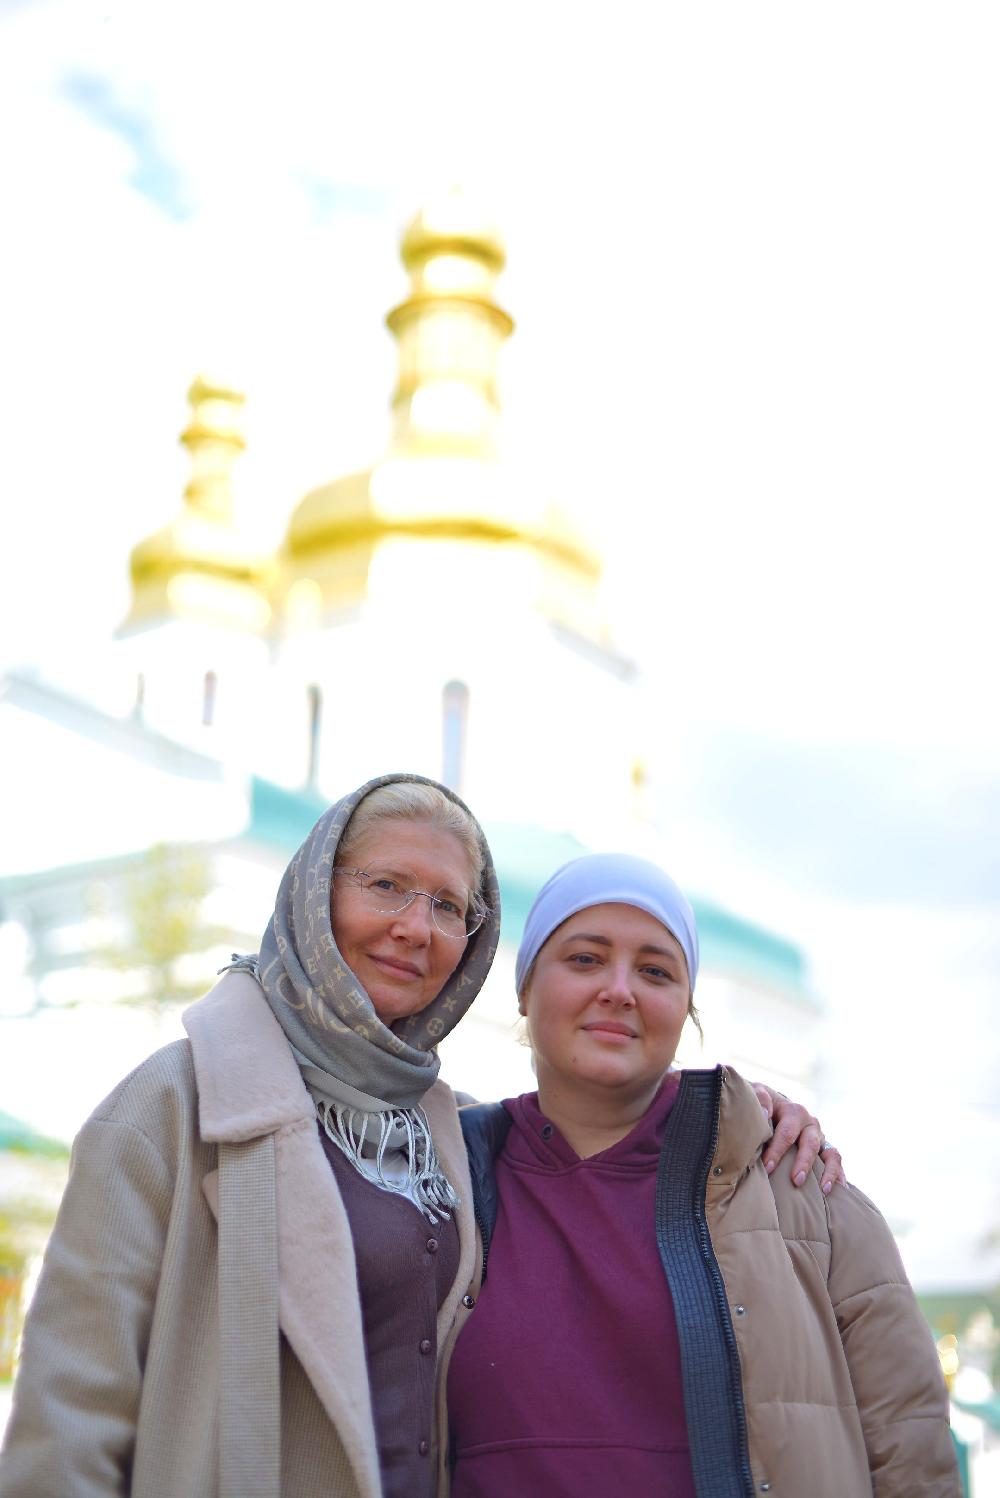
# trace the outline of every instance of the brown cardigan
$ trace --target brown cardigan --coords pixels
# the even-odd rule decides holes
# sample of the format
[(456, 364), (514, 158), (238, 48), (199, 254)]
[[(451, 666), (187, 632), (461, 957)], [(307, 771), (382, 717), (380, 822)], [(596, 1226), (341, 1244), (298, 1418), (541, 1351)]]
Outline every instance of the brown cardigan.
[[(352, 1242), (345, 1209), (317, 1135), (314, 1109), (286, 1041), (254, 979), (232, 972), (184, 1016), (190, 1039), (165, 1047), (136, 1070), (97, 1110), (77, 1138), (69, 1183), (26, 1328), (21, 1368), (0, 1473), (0, 1498), (86, 1498), (125, 1493), (149, 1498), (279, 1498), (304, 1498), (381, 1498)], [(244, 1243), (251, 1269), (276, 1253), (280, 1329), (280, 1477), (255, 1479), (253, 1491), (220, 1484), (219, 1402), (238, 1412), (225, 1444), (231, 1452), (255, 1451), (278, 1416), (274, 1400), (234, 1402), (223, 1371), (261, 1319), (249, 1278), (236, 1314), (225, 1315), (220, 1347), (217, 1225), (220, 1151), (242, 1146), (264, 1161), (240, 1190), (237, 1243)], [(437, 1082), (424, 1103), (442, 1166), (463, 1200), (458, 1214), (461, 1254), (458, 1275), (438, 1318), (439, 1346), (460, 1310), (460, 1295), (474, 1270), (474, 1234), (466, 1160), (451, 1091)], [(251, 1381), (258, 1372), (252, 1357), (243, 1364)]]

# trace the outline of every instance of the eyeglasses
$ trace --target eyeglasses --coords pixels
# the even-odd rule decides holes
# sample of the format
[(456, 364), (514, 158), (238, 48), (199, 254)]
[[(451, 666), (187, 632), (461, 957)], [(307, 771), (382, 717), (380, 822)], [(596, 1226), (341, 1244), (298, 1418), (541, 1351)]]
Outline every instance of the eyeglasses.
[(385, 915), (398, 913), (408, 908), (418, 895), (428, 899), (433, 923), (439, 933), (451, 939), (465, 939), (478, 930), (486, 918), (488, 912), (482, 901), (474, 894), (465, 906), (449, 891), (443, 888), (432, 894), (421, 890), (404, 888), (394, 876), (375, 870), (335, 868), (333, 873), (349, 877), (359, 887), (364, 903), (373, 910)]

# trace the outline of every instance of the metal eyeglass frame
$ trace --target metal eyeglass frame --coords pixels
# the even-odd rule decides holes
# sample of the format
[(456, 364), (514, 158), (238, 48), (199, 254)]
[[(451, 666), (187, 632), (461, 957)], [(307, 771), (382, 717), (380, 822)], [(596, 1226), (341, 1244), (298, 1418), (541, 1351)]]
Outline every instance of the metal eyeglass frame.
[[(469, 908), (465, 917), (465, 929), (461, 934), (444, 929), (437, 919), (438, 908), (444, 903), (437, 892), (433, 894), (416, 888), (402, 891), (403, 899), (401, 904), (390, 909), (379, 908), (379, 913), (387, 915), (397, 914), (408, 908), (418, 895), (428, 899), (433, 924), (436, 931), (447, 939), (455, 940), (467, 939), (480, 929), (488, 914), (474, 894), (470, 896)], [(376, 877), (368, 869), (335, 867), (332, 873), (346, 875), (358, 880), (363, 899), (368, 895), (369, 885), (366, 881)]]

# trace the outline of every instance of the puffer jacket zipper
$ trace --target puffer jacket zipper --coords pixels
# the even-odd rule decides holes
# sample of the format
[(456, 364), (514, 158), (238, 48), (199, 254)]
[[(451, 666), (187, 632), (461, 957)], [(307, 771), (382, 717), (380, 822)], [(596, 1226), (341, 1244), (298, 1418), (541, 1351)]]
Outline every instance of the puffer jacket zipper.
[(702, 1252), (714, 1289), (719, 1318), (729, 1355), (728, 1375), (732, 1400), (737, 1423), (740, 1467), (747, 1498), (754, 1498), (754, 1480), (750, 1461), (745, 1406), (743, 1397), (741, 1367), (725, 1284), (712, 1247), (706, 1208), (706, 1192), (711, 1163), (717, 1148), (720, 1116), (722, 1077), (718, 1071), (709, 1145), (703, 1160), (697, 1197), (695, 1203), (695, 1213)]
[(490, 1236), (481, 1207), (477, 1179), (473, 1176), (473, 1208), (474, 1220), (479, 1231), (483, 1247), (482, 1252), (480, 1287), (485, 1283), (490, 1243)]
[(722, 1071), (684, 1071), (676, 1101), (667, 1122), (658, 1169), (655, 1216), (658, 1248), (674, 1306), (680, 1352), (690, 1456), (698, 1498), (753, 1498), (754, 1489), (738, 1350), (723, 1279), (713, 1251), (706, 1212), (706, 1188), (717, 1145), (722, 1084)]
[(502, 1148), (510, 1128), (511, 1120), (502, 1104), (474, 1104), (459, 1109), (459, 1117), (469, 1161), (474, 1219), (483, 1245), (481, 1283), (485, 1282), (491, 1237), (496, 1218), (496, 1191), (494, 1175), (494, 1163)]

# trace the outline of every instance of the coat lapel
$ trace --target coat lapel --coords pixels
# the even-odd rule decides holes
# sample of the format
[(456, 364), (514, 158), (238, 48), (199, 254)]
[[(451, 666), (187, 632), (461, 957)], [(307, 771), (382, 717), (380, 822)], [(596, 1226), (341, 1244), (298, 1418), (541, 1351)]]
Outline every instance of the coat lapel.
[[(275, 1135), (275, 1175), (280, 1326), (337, 1431), (358, 1480), (361, 1493), (373, 1497), (380, 1492), (376, 1439), (372, 1420), (354, 1250), (347, 1214), (317, 1134), (314, 1107), (285, 1038), (254, 978), (245, 973), (231, 973), (183, 1017), (194, 1055), (202, 1137), (213, 1143), (242, 1142), (269, 1132)], [(218, 1217), (218, 1182), (215, 1170), (203, 1179), (203, 1192)]]
[(275, 1139), (280, 1326), (337, 1430), (364, 1494), (380, 1492), (376, 1437), (372, 1417), (355, 1256), (349, 1220), (332, 1172), (319, 1141), (314, 1116), (305, 1123), (280, 1130)]
[[(279, 1321), (284, 1334), (339, 1435), (366, 1498), (380, 1493), (376, 1438), (372, 1418), (354, 1248), (347, 1213), (318, 1136), (314, 1108), (286, 1040), (257, 983), (248, 973), (232, 972), (183, 1016), (194, 1054), (202, 1138), (215, 1143), (246, 1141), (266, 1133), (274, 1133), (279, 1283)], [(457, 1112), (450, 1089), (439, 1081), (428, 1092), (423, 1102), (442, 1168), (458, 1194), (459, 1270), (437, 1319), (440, 1346), (457, 1313), (459, 1300), (473, 1277), (476, 1247), (471, 1185)], [(214, 1215), (218, 1217), (218, 1172), (213, 1170), (201, 1183)]]

